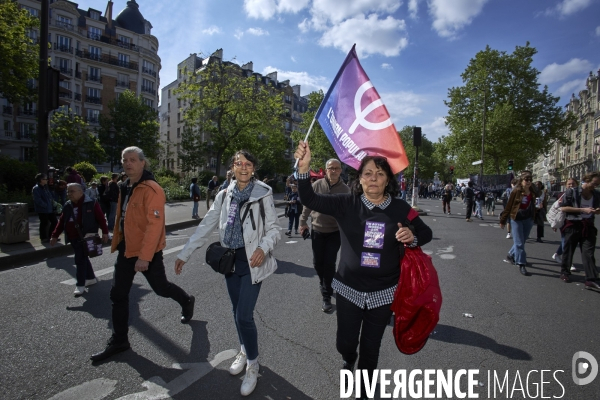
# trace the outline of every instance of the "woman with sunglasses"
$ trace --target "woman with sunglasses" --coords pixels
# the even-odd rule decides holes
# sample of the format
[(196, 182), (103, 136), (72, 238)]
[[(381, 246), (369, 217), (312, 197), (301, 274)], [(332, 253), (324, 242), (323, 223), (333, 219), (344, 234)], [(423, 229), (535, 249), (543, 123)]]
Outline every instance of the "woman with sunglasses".
[(277, 264), (272, 252), (280, 236), (271, 187), (254, 177), (258, 162), (256, 158), (246, 150), (240, 150), (233, 155), (230, 166), (235, 178), (228, 187), (217, 194), (213, 204), (196, 230), (177, 257), (175, 264), (175, 273), (180, 274), (184, 264), (188, 261), (195, 250), (205, 244), (213, 230), (218, 227), (220, 243), (223, 247), (235, 249), (235, 271), (224, 276), (233, 311), (234, 320), (241, 346), (241, 350), (229, 369), (230, 375), (238, 375), (246, 368), (246, 373), (241, 388), (241, 394), (246, 397), (255, 389), (259, 371), (257, 330), (253, 316), (262, 282), (276, 270)]
[(308, 143), (300, 141), (294, 157), (298, 160), (298, 172), (299, 192), (305, 206), (320, 213), (333, 216), (339, 225), (341, 241), (340, 261), (332, 285), (336, 293), (337, 323), (336, 346), (343, 360), (342, 369), (353, 371), (358, 358), (357, 369), (368, 371), (370, 377), (377, 367), (381, 341), (392, 313), (391, 306), (400, 275), (400, 264), (405, 252), (404, 248), (424, 245), (432, 240), (432, 231), (406, 202), (396, 197), (398, 193), (398, 183), (386, 158), (378, 156), (367, 156), (363, 158), (357, 172), (357, 177), (352, 184), (351, 194), (315, 194), (309, 179), (309, 170), (311, 155)]
[(525, 248), (525, 243), (534, 224), (534, 220), (536, 211), (536, 196), (531, 188), (532, 184), (532, 176), (530, 171), (523, 171), (517, 184), (512, 191), (507, 203), (506, 207), (501, 214), (500, 219), (500, 226), (503, 230), (508, 221), (510, 223), (513, 241), (513, 245), (509, 251), (505, 261), (518, 266), (521, 274), (527, 276), (526, 264), (527, 264)]

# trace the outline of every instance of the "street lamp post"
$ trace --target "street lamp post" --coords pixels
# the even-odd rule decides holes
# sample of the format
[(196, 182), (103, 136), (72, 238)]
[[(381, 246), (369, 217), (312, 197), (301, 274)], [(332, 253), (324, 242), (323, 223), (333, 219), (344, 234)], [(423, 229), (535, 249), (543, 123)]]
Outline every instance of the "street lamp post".
[[(484, 91), (483, 114), (482, 132), (481, 153), (481, 161), (480, 168), (479, 183), (478, 181), (479, 186), (483, 187), (484, 155), (485, 134), (486, 118), (487, 89), (484, 86), (483, 93)], [(479, 88), (475, 87), (472, 91), (479, 91)]]

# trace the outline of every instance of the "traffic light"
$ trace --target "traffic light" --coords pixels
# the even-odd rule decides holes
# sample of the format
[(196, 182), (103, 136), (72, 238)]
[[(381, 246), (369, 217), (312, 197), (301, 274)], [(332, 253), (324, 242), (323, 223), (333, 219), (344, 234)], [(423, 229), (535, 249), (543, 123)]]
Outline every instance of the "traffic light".
[(509, 160), (508, 163), (508, 170), (513, 170), (513, 160)]
[(453, 175), (454, 171), (454, 166), (450, 166), (450, 174)]

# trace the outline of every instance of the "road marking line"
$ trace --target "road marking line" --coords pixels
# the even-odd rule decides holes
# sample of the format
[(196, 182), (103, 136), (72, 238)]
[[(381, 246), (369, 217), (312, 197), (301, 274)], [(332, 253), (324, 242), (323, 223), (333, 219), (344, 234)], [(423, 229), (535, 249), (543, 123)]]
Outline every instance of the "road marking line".
[[(101, 276), (106, 275), (113, 272), (114, 271), (114, 267), (110, 267), (97, 271), (95, 271), (95, 276), (97, 277)], [(182, 249), (183, 249), (184, 245), (182, 245), (163, 251), (163, 255), (170, 254), (178, 251)], [(60, 282), (61, 284), (70, 285), (75, 285), (76, 283), (76, 279), (71, 279)]]
[(101, 378), (90, 381), (84, 383), (66, 390), (53, 396), (48, 400), (61, 400), (87, 398), (90, 399), (101, 399), (107, 396), (114, 391), (118, 381)]
[(289, 241), (284, 243), (289, 244), (297, 243), (297, 241)]

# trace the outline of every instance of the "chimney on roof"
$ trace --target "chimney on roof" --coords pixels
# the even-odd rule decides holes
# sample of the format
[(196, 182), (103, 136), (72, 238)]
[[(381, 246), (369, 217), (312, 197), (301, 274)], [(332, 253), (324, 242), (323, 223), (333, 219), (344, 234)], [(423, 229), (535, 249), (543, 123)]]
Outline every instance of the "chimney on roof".
[(292, 85), (293, 92), (297, 97), (301, 97), (300, 93), (301, 89), (301, 86), (299, 85), (294, 85), (293, 87)]
[(112, 13), (113, 2), (110, 0), (108, 0), (106, 9), (104, 14), (107, 19), (107, 24), (109, 28), (112, 28), (113, 24)]
[(241, 66), (242, 70), (248, 70), (252, 72), (253, 72), (253, 62), (249, 62), (245, 64), (244, 64)]
[(277, 71), (273, 71), (275, 72), (271, 72), (265, 76), (272, 80), (276, 83), (277, 83)]

